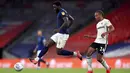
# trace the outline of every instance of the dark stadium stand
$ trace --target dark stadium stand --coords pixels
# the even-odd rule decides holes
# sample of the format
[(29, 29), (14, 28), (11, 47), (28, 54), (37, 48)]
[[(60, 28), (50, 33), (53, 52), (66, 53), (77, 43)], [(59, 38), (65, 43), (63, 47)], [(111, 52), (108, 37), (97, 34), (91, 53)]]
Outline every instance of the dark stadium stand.
[[(93, 14), (97, 9), (101, 9), (103, 3), (100, 2), (100, 0), (98, 1), (89, 2), (91, 3), (85, 7), (82, 13), (81, 9), (75, 8), (73, 4), (72, 5), (70, 1), (70, 4), (66, 2), (64, 5), (67, 10), (74, 16), (75, 20), (76, 21), (74, 26), (72, 26), (72, 28), (76, 28), (74, 27), (78, 25), (82, 26), (89, 25), (85, 27), (78, 32), (74, 34), (71, 36), (70, 37), (66, 45), (65, 49), (72, 50), (72, 51), (79, 50), (82, 54), (86, 49), (87, 51), (87, 47), (95, 40), (93, 39), (88, 39), (83, 37), (85, 33), (86, 34), (96, 34), (96, 28), (95, 26), (96, 22), (92, 22), (92, 23), (88, 25), (89, 24), (82, 24), (86, 22), (84, 21), (89, 21), (92, 17), (93, 19)], [(55, 22), (54, 17), (55, 17), (51, 10), (50, 11), (49, 8), (47, 9), (48, 13), (45, 13), (41, 15), (43, 17), (37, 22), (40, 22), (35, 25), (39, 25), (37, 27), (26, 36), (21, 40), (19, 41), (9, 49), (9, 53), (10, 53), (16, 56), (17, 57), (24, 58), (29, 57), (29, 52), (35, 47), (36, 37), (36, 33), (37, 29), (43, 29), (44, 33), (44, 34), (48, 39), (52, 34), (52, 32), (55, 27)], [(106, 16), (106, 18), (110, 19), (110, 20), (115, 27), (117, 29), (111, 35), (110, 33), (109, 42), (110, 48), (112, 47), (112, 50), (114, 50), (118, 49), (120, 47), (113, 48), (112, 46), (117, 46), (112, 44), (115, 44), (121, 42), (122, 42), (130, 37), (130, 32), (127, 31), (130, 31), (129, 27), (126, 26), (130, 24), (129, 17), (130, 19), (130, 13), (129, 15), (130, 10), (129, 3), (125, 4), (127, 5), (122, 5), (120, 8), (113, 10), (109, 13)], [(56, 54), (56, 50), (54, 45), (49, 51), (45, 57), (62, 57), (57, 55)], [(107, 8), (110, 8), (112, 4), (108, 3), (107, 2), (108, 6)], [(97, 6), (98, 7), (94, 7), (91, 5), (96, 4)], [(33, 5), (36, 5), (37, 7), (35, 8), (38, 8), (38, 3), (37, 3)], [(124, 32), (127, 33), (122, 36), (120, 35), (124, 33)], [(70, 5), (71, 5), (71, 8), (67, 7)], [(47, 4), (42, 4), (43, 6)], [(19, 50), (20, 50), (20, 52), (16, 52)], [(108, 50), (108, 52), (111, 51), (111, 50)], [(125, 46), (124, 43), (123, 45)], [(24, 55), (22, 54), (25, 53)], [(108, 57), (110, 56), (105, 56)], [(43, 11), (44, 13), (44, 10)]]
[[(11, 41), (14, 40), (19, 35), (21, 34), (21, 32), (23, 32), (25, 29), (28, 28), (28, 26), (32, 24), (32, 22), (22, 22), (19, 24), (16, 23), (16, 24), (2, 24), (6, 26), (0, 26), (1, 34), (0, 34), (0, 48), (2, 48), (5, 47), (7, 44), (10, 44)], [(14, 22), (15, 23), (15, 22)]]

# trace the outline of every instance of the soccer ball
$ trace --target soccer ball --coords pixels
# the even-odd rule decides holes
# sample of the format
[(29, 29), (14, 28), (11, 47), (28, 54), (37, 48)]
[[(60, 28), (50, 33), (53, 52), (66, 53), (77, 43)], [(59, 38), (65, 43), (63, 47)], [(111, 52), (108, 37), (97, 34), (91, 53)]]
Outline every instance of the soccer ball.
[(14, 65), (14, 69), (17, 71), (22, 71), (24, 67), (22, 63), (18, 62)]

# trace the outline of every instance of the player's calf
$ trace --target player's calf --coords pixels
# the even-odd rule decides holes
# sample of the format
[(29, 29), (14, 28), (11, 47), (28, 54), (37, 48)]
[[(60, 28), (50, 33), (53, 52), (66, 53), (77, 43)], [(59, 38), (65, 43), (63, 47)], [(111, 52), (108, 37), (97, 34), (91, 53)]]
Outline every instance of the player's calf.
[(61, 49), (57, 49), (57, 53), (58, 55), (71, 56), (73, 55), (73, 52)]
[[(106, 61), (103, 59), (99, 59), (98, 62), (100, 62), (106, 70), (110, 71), (110, 68)], [(107, 73), (109, 73), (108, 71)]]
[(92, 64), (92, 58), (91, 57), (92, 55), (95, 51), (95, 49), (91, 47), (89, 47), (87, 53), (86, 52), (87, 58), (86, 56), (87, 60), (88, 68), (88, 73), (93, 73)]
[(57, 49), (57, 53), (58, 55), (71, 56), (77, 56), (81, 61), (82, 59), (82, 55), (78, 52), (80, 51), (74, 52), (73, 52), (66, 50), (61, 49)]
[(106, 70), (108, 70), (110, 68), (107, 63), (103, 58), (103, 54), (99, 53), (97, 55), (97, 61), (101, 63)]

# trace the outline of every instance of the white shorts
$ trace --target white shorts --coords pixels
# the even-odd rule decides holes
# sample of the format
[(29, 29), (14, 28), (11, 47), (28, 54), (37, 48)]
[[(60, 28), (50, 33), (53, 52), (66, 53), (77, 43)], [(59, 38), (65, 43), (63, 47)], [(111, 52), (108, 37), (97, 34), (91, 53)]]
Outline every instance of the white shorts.
[(65, 45), (67, 40), (68, 40), (69, 36), (69, 34), (65, 34), (58, 33), (54, 34), (51, 38), (56, 44), (56, 47), (60, 49), (63, 48), (64, 48)]
[(37, 50), (37, 57), (38, 57), (41, 51), (42, 50)]

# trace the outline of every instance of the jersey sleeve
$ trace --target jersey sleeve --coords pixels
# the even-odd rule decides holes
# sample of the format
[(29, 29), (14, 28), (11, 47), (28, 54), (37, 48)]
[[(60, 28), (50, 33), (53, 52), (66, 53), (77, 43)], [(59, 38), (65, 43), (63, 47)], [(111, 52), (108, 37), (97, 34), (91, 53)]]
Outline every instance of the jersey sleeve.
[(112, 24), (108, 19), (106, 22), (106, 26), (108, 27), (112, 25)]

